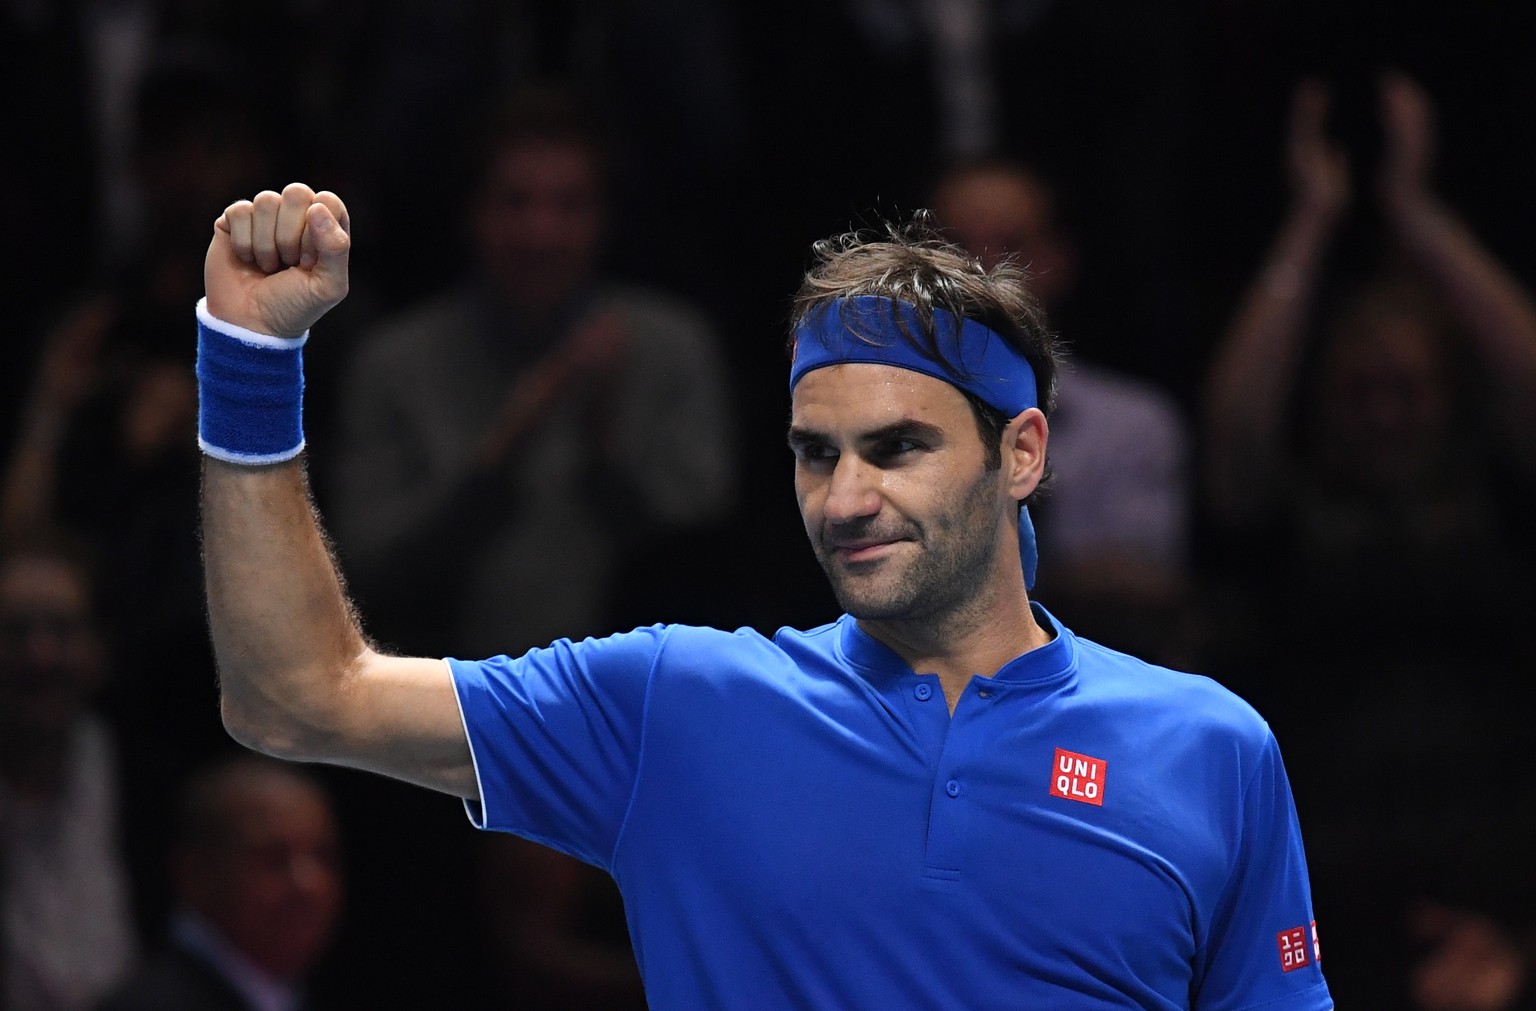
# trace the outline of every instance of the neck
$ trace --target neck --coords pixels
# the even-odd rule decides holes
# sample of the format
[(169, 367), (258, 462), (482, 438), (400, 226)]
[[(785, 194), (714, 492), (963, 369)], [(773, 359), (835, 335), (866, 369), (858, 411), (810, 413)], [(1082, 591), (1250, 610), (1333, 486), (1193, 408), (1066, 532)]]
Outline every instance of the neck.
[(989, 677), (1018, 656), (1047, 644), (1052, 636), (1036, 621), (1021, 581), (1015, 593), (959, 613), (935, 618), (889, 620), (859, 620), (860, 628), (902, 657), (915, 672), (937, 674), (952, 713), (969, 680), (975, 676)]

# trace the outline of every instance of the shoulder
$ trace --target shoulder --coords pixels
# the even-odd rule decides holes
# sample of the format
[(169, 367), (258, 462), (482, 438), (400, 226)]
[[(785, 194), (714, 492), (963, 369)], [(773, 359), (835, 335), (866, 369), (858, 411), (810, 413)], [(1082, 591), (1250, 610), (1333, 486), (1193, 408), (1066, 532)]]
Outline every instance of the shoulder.
[(607, 283), (595, 293), (594, 300), (599, 306), (616, 311), (625, 318), (642, 340), (706, 340), (711, 338), (713, 329), (710, 319), (700, 307), (681, 297), (665, 291), (627, 283)]
[(1263, 716), (1247, 701), (1210, 676), (1162, 667), (1087, 639), (1076, 638), (1077, 655), (1084, 690), (1133, 714), (1141, 729), (1153, 739), (1182, 740), (1205, 748), (1222, 739), (1245, 750), (1265, 748), (1272, 734)]
[(778, 635), (771, 639), (752, 628), (744, 627), (733, 630), (687, 625), (665, 625), (666, 641), (661, 667), (669, 674), (718, 680), (756, 675), (763, 670), (789, 661)]
[(836, 624), (804, 631), (781, 627), (771, 638), (753, 627), (731, 629), (680, 624), (658, 624), (603, 638), (554, 644), (551, 649), (566, 650), (592, 664), (622, 667), (635, 671), (644, 666), (647, 672), (674, 685), (681, 681), (722, 685), (754, 682), (784, 686), (798, 672), (813, 670), (828, 663), (837, 664)]
[(550, 727), (567, 726), (565, 733), (580, 737), (580, 727), (639, 728), (648, 723), (687, 724), (707, 713), (718, 715), (741, 711), (742, 700), (793, 691), (796, 667), (775, 644), (748, 628), (736, 632), (686, 625), (654, 625), (600, 638), (562, 639), (517, 657), (499, 656), (477, 661), (448, 660), (462, 712), (472, 728), (490, 727), (487, 736), (506, 741), (510, 726), (534, 734), (526, 724), (530, 714), (546, 734)]
[(675, 673), (707, 673), (739, 668), (774, 652), (774, 645), (754, 630), (745, 628), (733, 632), (711, 627), (676, 624), (655, 624), (601, 637), (561, 639), (518, 656), (501, 655), (480, 660), (447, 659), (450, 666), (461, 680), (477, 670), (481, 676), (501, 679), (560, 673), (605, 679), (644, 676), (661, 669)]
[(1184, 427), (1183, 413), (1173, 395), (1154, 384), (1136, 377), (1084, 362), (1075, 362), (1060, 376), (1059, 403), (1070, 412), (1114, 417), (1126, 424), (1152, 425), (1159, 429), (1175, 429)]

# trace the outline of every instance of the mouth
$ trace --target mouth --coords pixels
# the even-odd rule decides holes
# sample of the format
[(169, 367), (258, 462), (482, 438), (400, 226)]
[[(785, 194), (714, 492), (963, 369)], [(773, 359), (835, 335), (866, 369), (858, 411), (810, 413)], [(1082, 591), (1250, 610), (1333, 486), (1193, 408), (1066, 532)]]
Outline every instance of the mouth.
[(895, 545), (901, 543), (900, 539), (880, 540), (834, 541), (831, 547), (833, 557), (849, 564), (875, 561), (884, 557), (892, 551)]

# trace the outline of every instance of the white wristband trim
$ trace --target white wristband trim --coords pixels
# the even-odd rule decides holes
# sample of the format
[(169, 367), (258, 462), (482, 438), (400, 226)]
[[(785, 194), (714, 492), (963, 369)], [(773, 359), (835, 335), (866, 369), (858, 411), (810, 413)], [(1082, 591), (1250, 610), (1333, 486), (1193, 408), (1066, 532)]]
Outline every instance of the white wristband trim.
[(286, 350), (292, 350), (303, 347), (309, 336), (310, 331), (306, 331), (297, 337), (287, 338), (257, 332), (217, 318), (207, 308), (207, 297), (198, 299), (196, 307), (197, 317), (203, 325), (221, 334), (238, 340), (249, 345)]
[(294, 459), (302, 453), (306, 446), (306, 441), (302, 441), (292, 449), (270, 454), (243, 454), (209, 444), (199, 435), (198, 444), (203, 454), (227, 463), (252, 466), (281, 463)]

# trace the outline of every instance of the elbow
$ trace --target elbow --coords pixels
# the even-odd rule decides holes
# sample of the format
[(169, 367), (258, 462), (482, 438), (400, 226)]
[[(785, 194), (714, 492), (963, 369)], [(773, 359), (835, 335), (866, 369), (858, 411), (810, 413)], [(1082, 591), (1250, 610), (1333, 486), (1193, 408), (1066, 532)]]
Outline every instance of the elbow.
[(336, 740), (330, 707), (316, 700), (313, 694), (267, 692), (243, 690), (227, 677), (220, 679), (220, 715), (225, 732), (241, 746), (268, 756), (289, 761), (326, 761)]
[(285, 728), (280, 721), (258, 716), (250, 706), (244, 706), (234, 701), (229, 693), (221, 693), (220, 715), (225, 731), (236, 743), (250, 750), (272, 757), (287, 760), (300, 760), (304, 757), (299, 735)]
[(234, 713), (225, 705), (221, 710), (222, 724), (227, 735), (237, 744), (249, 750), (274, 757), (281, 757), (274, 746), (268, 743), (268, 738), (250, 721), (241, 719), (238, 713)]

